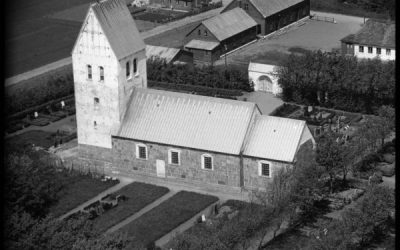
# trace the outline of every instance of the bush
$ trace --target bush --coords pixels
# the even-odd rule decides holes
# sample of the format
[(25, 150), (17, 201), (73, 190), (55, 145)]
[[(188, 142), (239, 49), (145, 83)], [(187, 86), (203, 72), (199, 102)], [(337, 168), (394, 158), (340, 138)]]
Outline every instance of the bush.
[(204, 87), (224, 89), (235, 90), (253, 91), (253, 87), (249, 83), (247, 71), (245, 68), (236, 66), (229, 66), (226, 72), (224, 67), (214, 67), (210, 66), (200, 67), (195, 67), (191, 65), (181, 65), (167, 64), (165, 61), (158, 58), (150, 58), (147, 62), (147, 72), (149, 81), (163, 82), (172, 83), (178, 85), (199, 86)]

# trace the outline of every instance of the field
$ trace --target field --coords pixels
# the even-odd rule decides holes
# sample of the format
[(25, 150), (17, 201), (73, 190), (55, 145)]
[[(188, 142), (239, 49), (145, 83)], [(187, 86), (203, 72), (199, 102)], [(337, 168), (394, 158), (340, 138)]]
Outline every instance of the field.
[(121, 231), (128, 233), (128, 236), (133, 238), (132, 244), (136, 245), (137, 244), (145, 246), (155, 241), (192, 217), (205, 208), (217, 200), (217, 198), (213, 196), (199, 194), (185, 191), (181, 191), (167, 200), (121, 229)]
[(63, 184), (63, 188), (58, 194), (59, 198), (58, 203), (50, 208), (50, 212), (56, 217), (60, 216), (66, 213), (81, 204), (94, 197), (103, 191), (117, 184), (119, 181), (112, 181), (102, 182), (101, 180), (92, 178), (91, 176), (78, 174), (79, 173), (67, 173), (65, 169), (60, 175)]
[(93, 221), (95, 227), (100, 231), (104, 231), (139, 211), (141, 209), (151, 203), (165, 194), (169, 191), (168, 188), (142, 183), (135, 182), (124, 187), (120, 190), (114, 193), (117, 195), (123, 195), (127, 197), (127, 200), (121, 202), (115, 207), (103, 214), (102, 214)]
[[(347, 35), (355, 32), (360, 29), (363, 22), (363, 18), (344, 16), (342, 15), (313, 12), (320, 16), (325, 16), (334, 17), (337, 23), (333, 23), (313, 20), (307, 20), (305, 25), (294, 28), (283, 34), (277, 37), (269, 39), (264, 39), (243, 48), (230, 54), (227, 58), (229, 63), (247, 63), (250, 61), (262, 61), (264, 58), (269, 59), (269, 63), (280, 62), (282, 55), (288, 54), (292, 51), (298, 51), (302, 49), (312, 50), (333, 51), (331, 50), (340, 48), (340, 40)], [(216, 64), (224, 64), (224, 60), (220, 59)], [(271, 59), (271, 54), (275, 57)]]

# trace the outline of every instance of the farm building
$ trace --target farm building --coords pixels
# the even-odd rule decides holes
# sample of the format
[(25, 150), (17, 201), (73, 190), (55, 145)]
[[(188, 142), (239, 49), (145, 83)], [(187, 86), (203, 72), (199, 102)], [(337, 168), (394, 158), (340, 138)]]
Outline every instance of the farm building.
[(238, 7), (246, 11), (257, 23), (257, 33), (263, 36), (271, 33), (299, 20), (309, 16), (310, 14), (310, 0), (232, 0), (224, 9), (221, 13), (223, 13)]
[(382, 60), (395, 60), (395, 23), (382, 20), (377, 20), (369, 19), (357, 33), (348, 35), (341, 40), (342, 48), (342, 55), (351, 55), (361, 59), (370, 59), (378, 57)]
[(188, 33), (185, 38), (186, 45), (184, 46), (187, 51), (192, 51), (195, 63), (200, 63), (211, 64), (220, 57), (220, 55), (249, 42), (256, 38), (256, 28), (257, 24), (246, 12), (239, 8), (234, 9), (204, 21)]
[(278, 79), (274, 73), (274, 68), (277, 66), (273, 65), (265, 64), (250, 62), (248, 67), (249, 81), (253, 83), (255, 92), (256, 91), (260, 91), (272, 93), (275, 95), (277, 95), (282, 92), (282, 90), (278, 84)]
[[(275, 172), (279, 168), (291, 166), (296, 158), (296, 154), (300, 147), (307, 142), (316, 143), (304, 121), (262, 115), (255, 103), (157, 90), (147, 88), (145, 45), (126, 6), (119, 0), (108, 0), (91, 5), (72, 53), (74, 78), (79, 157), (81, 164), (92, 167), (103, 173), (141, 177), (156, 181), (163, 180), (181, 184), (234, 191), (238, 191), (265, 188), (271, 182)], [(125, 28), (133, 32), (126, 33)]]
[(158, 5), (164, 8), (168, 8), (182, 10), (190, 10), (195, 8), (199, 8), (203, 6), (207, 6), (211, 1), (212, 0), (150, 0), (150, 4), (153, 5)]
[(166, 63), (183, 64), (192, 64), (193, 62), (193, 55), (191, 52), (175, 48), (171, 48), (167, 47), (159, 46), (146, 45), (146, 55), (147, 59), (153, 58), (157, 58), (162, 59), (166, 61)]

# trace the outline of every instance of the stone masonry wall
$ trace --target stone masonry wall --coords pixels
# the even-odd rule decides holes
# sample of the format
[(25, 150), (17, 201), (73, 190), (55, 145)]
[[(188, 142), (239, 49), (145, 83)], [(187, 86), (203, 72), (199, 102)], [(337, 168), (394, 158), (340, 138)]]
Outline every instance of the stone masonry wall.
[(261, 176), (259, 174), (259, 162), (264, 160), (252, 158), (245, 157), (243, 160), (244, 170), (244, 188), (248, 190), (264, 189), (268, 188), (268, 187), (272, 182), (274, 174), (278, 170), (283, 167), (289, 167), (291, 164), (284, 163), (280, 162), (268, 161), (271, 165), (270, 164), (271, 177)]
[[(240, 161), (238, 156), (233, 156), (222, 154), (169, 146), (149, 143), (143, 143), (135, 141), (113, 138), (113, 167), (122, 171), (132, 173), (136, 173), (157, 177), (156, 166), (156, 160), (163, 160), (165, 164), (166, 179), (179, 179), (189, 181), (231, 186), (236, 187), (240, 187)], [(181, 151), (180, 155), (181, 165), (173, 165), (168, 163), (168, 155), (169, 149), (176, 149)], [(201, 169), (201, 155), (206, 153), (213, 156), (213, 170)], [(146, 145), (148, 150), (148, 160), (136, 159), (136, 144), (138, 143)]]

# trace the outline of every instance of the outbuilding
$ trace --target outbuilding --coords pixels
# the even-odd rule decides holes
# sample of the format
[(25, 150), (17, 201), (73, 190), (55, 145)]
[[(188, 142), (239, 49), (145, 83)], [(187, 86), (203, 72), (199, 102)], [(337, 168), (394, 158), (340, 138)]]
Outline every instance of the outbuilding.
[(193, 52), (194, 56), (194, 63), (211, 64), (223, 54), (249, 42), (256, 39), (256, 29), (257, 23), (243, 10), (239, 8), (236, 8), (204, 21), (189, 32), (186, 36), (185, 41), (186, 45), (184, 46), (186, 50)]

